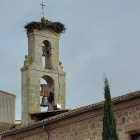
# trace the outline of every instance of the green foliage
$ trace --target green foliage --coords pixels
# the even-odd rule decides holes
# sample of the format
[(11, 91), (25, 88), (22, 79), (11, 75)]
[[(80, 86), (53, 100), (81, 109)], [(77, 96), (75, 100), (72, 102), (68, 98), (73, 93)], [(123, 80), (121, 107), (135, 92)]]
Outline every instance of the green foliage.
[(116, 122), (115, 118), (113, 114), (112, 102), (111, 100), (110, 89), (108, 81), (105, 75), (104, 77), (104, 98), (105, 96), (104, 109), (103, 124), (102, 140), (119, 140), (118, 137), (116, 129)]

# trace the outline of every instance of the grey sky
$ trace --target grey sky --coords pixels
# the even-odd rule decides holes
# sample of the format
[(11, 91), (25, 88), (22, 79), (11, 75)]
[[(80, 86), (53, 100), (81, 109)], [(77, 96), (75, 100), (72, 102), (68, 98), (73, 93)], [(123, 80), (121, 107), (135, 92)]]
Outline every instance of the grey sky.
[[(110, 0), (52, 0), (50, 1), (42, 1), (46, 4), (45, 11), (45, 17), (50, 18), (54, 21), (59, 21), (66, 25), (67, 29), (66, 33), (61, 35), (60, 42), (60, 60), (67, 74), (66, 79), (66, 108), (76, 108), (98, 102), (103, 100), (103, 72), (107, 75), (111, 88), (111, 93), (113, 97), (139, 90), (140, 88), (140, 39), (140, 0), (116, 0), (118, 1)], [(16, 119), (20, 119), (21, 113), (21, 74), (20, 69), (23, 65), (24, 57), (27, 54), (28, 44), (27, 36), (24, 27), (25, 24), (32, 21), (40, 21), (41, 15), (39, 15), (42, 11), (40, 6), (41, 0), (23, 0), (1, 0), (0, 3), (0, 68), (0, 90), (12, 93), (16, 95)]]

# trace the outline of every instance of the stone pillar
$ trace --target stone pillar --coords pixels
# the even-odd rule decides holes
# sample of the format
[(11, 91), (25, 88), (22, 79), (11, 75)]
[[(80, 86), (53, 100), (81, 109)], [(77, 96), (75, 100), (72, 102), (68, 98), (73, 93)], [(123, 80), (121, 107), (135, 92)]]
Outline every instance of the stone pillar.
[(33, 31), (28, 33), (28, 57), (30, 64), (33, 68), (37, 68), (38, 69), (42, 68), (42, 42), (38, 40), (41, 40), (38, 38), (41, 38), (36, 35), (38, 31), (35, 29)]
[(22, 73), (22, 113), (21, 117), (22, 115), (21, 121), (22, 119), (22, 126), (24, 126), (31, 122), (31, 119), (29, 113), (33, 113), (40, 112), (40, 78), (36, 75), (40, 75), (38, 73), (38, 71), (32, 70), (28, 68), (26, 69), (22, 68), (24, 69), (21, 69)]
[(60, 73), (62, 74), (59, 74), (59, 92), (58, 103), (61, 104), (61, 108), (64, 109), (65, 109), (65, 91), (66, 93), (65, 88), (65, 75), (67, 74), (62, 73), (64, 74)]

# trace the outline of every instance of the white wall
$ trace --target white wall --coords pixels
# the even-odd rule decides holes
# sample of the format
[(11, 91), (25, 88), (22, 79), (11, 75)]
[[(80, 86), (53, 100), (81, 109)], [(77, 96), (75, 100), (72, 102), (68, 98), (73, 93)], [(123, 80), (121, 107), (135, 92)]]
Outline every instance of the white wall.
[(0, 122), (14, 123), (13, 124), (15, 123), (15, 101), (16, 97), (2, 92), (0, 90)]

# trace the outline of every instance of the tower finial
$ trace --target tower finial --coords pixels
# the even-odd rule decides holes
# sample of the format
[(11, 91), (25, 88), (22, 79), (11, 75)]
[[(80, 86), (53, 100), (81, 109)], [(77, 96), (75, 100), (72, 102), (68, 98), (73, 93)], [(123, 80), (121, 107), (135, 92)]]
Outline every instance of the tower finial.
[(45, 6), (47, 5), (43, 5), (43, 1), (42, 4), (40, 4), (42, 7), (43, 14), (42, 12), (41, 15), (42, 13), (44, 18), (44, 6)]

